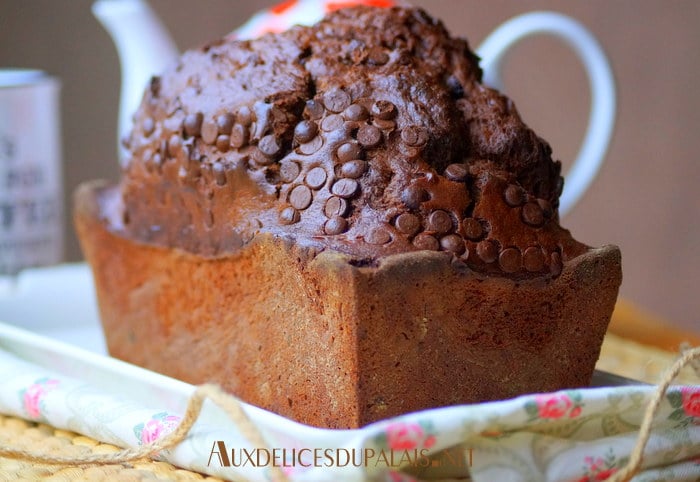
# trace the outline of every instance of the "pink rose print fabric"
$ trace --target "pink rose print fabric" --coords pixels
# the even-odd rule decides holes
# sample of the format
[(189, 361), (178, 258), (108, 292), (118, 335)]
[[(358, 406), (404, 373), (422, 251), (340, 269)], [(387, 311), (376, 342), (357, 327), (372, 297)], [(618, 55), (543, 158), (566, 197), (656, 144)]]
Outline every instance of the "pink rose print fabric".
[(697, 387), (693, 388), (687, 387), (681, 390), (682, 402), (682, 406), (684, 411), (687, 416), (692, 417), (700, 417), (700, 388)]
[[(534, 394), (501, 401), (439, 408), (408, 414), (353, 430), (316, 431), (262, 411), (250, 410), (250, 420), (262, 429), (269, 447), (288, 450), (277, 458), (288, 465), (282, 469), (291, 480), (370, 480), (398, 482), (445, 479), (445, 474), (454, 475), (451, 480), (463, 480), (469, 477), (475, 482), (514, 480), (552, 482), (603, 482), (618, 475), (629, 459), (647, 406), (657, 389), (652, 386), (626, 386), (568, 390), (545, 394)], [(84, 372), (57, 373), (6, 352), (0, 346), (0, 412), (42, 422), (123, 447), (137, 447), (160, 441), (177, 427), (182, 417), (166, 403), (175, 400), (183, 407), (189, 392), (160, 388), (159, 399), (138, 399), (148, 381), (132, 381), (129, 389), (114, 393), (108, 384), (98, 385), (83, 378)], [(654, 421), (639, 480), (700, 480), (700, 385), (674, 386), (664, 394)], [(211, 419), (198, 427), (196, 437), (187, 437), (176, 450), (163, 451), (157, 456), (180, 467), (193, 469), (226, 479), (269, 482), (269, 467), (207, 465), (212, 441), (223, 440), (230, 449), (249, 446), (232, 421), (203, 409), (202, 414)], [(346, 451), (352, 458), (373, 456), (366, 465), (306, 466), (315, 458), (313, 453), (302, 460), (306, 465), (291, 465), (296, 458), (291, 449), (315, 448)], [(114, 372), (105, 372), (105, 377), (118, 377)]]
[(592, 482), (605, 481), (618, 471), (616, 458), (611, 452), (604, 457), (594, 457), (588, 456), (584, 458), (584, 466), (583, 471), (586, 474), (575, 482)]
[(693, 426), (700, 426), (700, 386), (687, 386), (679, 389), (670, 390), (666, 395), (667, 400), (674, 409), (668, 417), (668, 419), (676, 422), (676, 428), (685, 428)]
[(577, 391), (570, 391), (566, 392), (559, 392), (543, 395), (536, 395), (533, 400), (528, 401), (525, 405), (525, 409), (531, 419), (546, 419), (555, 420), (565, 418), (575, 418), (581, 415), (583, 406), (582, 399), (582, 395)]
[(427, 433), (419, 423), (396, 423), (388, 426), (386, 430), (386, 439), (388, 448), (394, 450), (407, 450), (425, 448), (431, 448), (435, 443), (436, 439), (434, 435)]
[(19, 395), (22, 401), (22, 406), (25, 413), (32, 419), (42, 419), (44, 411), (44, 400), (45, 396), (59, 385), (59, 380), (47, 377), (38, 379), (33, 383), (20, 391)]
[(134, 433), (140, 445), (145, 445), (151, 443), (172, 432), (177, 427), (181, 420), (180, 416), (169, 414), (165, 411), (152, 416), (149, 420), (134, 427)]
[(434, 426), (431, 421), (413, 421), (409, 422), (397, 421), (386, 426), (387, 427), (374, 438), (375, 442), (380, 449), (387, 449), (393, 451), (400, 451), (430, 449), (436, 444), (437, 439)]

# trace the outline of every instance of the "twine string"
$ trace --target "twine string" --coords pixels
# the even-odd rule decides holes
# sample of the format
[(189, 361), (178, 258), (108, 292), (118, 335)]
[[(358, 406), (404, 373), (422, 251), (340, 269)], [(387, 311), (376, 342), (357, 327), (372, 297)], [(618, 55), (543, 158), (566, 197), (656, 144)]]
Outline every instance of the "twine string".
[[(692, 358), (689, 363), (698, 378), (700, 378), (700, 359), (696, 358)], [(682, 354), (684, 354), (689, 351), (693, 349), (693, 347), (690, 343), (686, 342), (682, 342), (680, 345), (680, 350)]]
[[(55, 465), (72, 465), (113, 464), (124, 463), (153, 456), (162, 450), (174, 447), (184, 440), (199, 417), (204, 401), (208, 398), (227, 414), (244, 437), (259, 450), (267, 447), (264, 436), (245, 413), (240, 402), (234, 397), (224, 392), (219, 386), (212, 384), (205, 384), (197, 387), (189, 399), (186, 410), (178, 426), (164, 437), (135, 449), (125, 449), (109, 454), (93, 454), (75, 457), (55, 455), (10, 448), (0, 446), (0, 457), (18, 459), (31, 462)], [(646, 408), (635, 445), (626, 464), (610, 478), (608, 482), (627, 482), (640, 470), (645, 448), (651, 436), (652, 424), (667, 391), (673, 381), (684, 367), (690, 365), (700, 377), (700, 347), (692, 348), (686, 345), (681, 347), (682, 355), (663, 375)], [(273, 482), (289, 482), (288, 478), (280, 468), (273, 465), (270, 469), (270, 475)]]
[(640, 426), (638, 438), (627, 463), (607, 481), (612, 482), (627, 482), (638, 472), (641, 466), (644, 451), (651, 435), (653, 420), (670, 385), (684, 367), (690, 364), (698, 372), (696, 365), (700, 360), (700, 347), (689, 349), (683, 349), (682, 356), (664, 373), (646, 408), (642, 422)]
[[(64, 456), (10, 448), (0, 446), (0, 457), (15, 459), (31, 462), (55, 465), (119, 464), (155, 456), (158, 452), (175, 446), (184, 440), (199, 417), (204, 401), (208, 398), (226, 413), (234, 423), (241, 434), (257, 449), (262, 449), (267, 447), (264, 437), (244, 411), (240, 402), (234, 397), (224, 392), (219, 386), (212, 384), (204, 384), (197, 387), (189, 399), (185, 412), (180, 422), (174, 430), (165, 436), (139, 448), (125, 449), (110, 454), (93, 454), (78, 456)], [(272, 482), (289, 482), (288, 478), (280, 468), (274, 465), (269, 468)]]

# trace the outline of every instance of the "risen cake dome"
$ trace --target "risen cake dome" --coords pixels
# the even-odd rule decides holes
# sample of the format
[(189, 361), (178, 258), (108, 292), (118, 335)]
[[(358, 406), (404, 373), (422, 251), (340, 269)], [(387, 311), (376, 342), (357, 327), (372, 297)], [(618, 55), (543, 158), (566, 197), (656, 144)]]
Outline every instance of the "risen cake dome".
[(291, 237), (303, 245), (320, 249), (330, 248), (363, 258), (369, 263), (384, 255), (415, 250), (441, 250), (449, 252), (475, 270), (524, 277), (560, 273), (563, 260), (578, 255), (586, 248), (574, 241), (558, 224), (557, 207), (563, 184), (559, 163), (552, 160), (550, 147), (523, 123), (510, 99), (482, 85), (477, 59), (463, 39), (451, 38), (443, 26), (419, 9), (376, 9), (360, 7), (337, 11), (313, 27), (303, 27), (249, 41), (226, 39), (186, 53), (172, 69), (153, 79), (135, 116), (135, 128), (125, 143), (130, 153), (121, 185), (122, 211), (114, 225), (137, 239), (206, 255), (224, 254), (242, 247), (261, 231)]
[(336, 11), (318, 24), (243, 42), (229, 39), (184, 54), (177, 65), (152, 81), (136, 114), (134, 130), (125, 142), (130, 152), (120, 183), (90, 182), (76, 192), (76, 223), (83, 249), (93, 271), (103, 326), (111, 355), (191, 383), (214, 382), (249, 403), (308, 424), (332, 428), (355, 427), (411, 411), (588, 385), (621, 282), (620, 251), (615, 247), (589, 248), (575, 241), (558, 223), (557, 206), (562, 187), (559, 163), (552, 160), (550, 147), (523, 124), (509, 99), (480, 84), (481, 71), (465, 40), (451, 39), (443, 27), (420, 10), (359, 8)]

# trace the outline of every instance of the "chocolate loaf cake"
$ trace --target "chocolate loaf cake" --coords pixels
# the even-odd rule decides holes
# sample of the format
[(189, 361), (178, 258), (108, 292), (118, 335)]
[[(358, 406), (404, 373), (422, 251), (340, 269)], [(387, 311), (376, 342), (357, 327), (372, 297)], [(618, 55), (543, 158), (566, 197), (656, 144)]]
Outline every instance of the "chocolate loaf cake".
[(588, 385), (621, 282), (620, 251), (615, 247), (591, 248), (573, 239), (559, 224), (557, 209), (564, 182), (549, 145), (524, 124), (511, 100), (481, 84), (479, 62), (464, 39), (452, 38), (441, 24), (419, 9), (359, 7), (335, 11), (313, 27), (299, 27), (245, 42), (227, 38), (184, 54), (175, 66), (150, 82), (125, 145), (130, 152), (120, 183), (88, 182), (76, 193), (76, 222), (84, 252), (93, 270), (107, 342), (112, 355), (192, 383), (216, 381), (243, 400), (308, 424), (336, 428), (357, 427), (383, 418), (424, 408), (506, 398), (525, 393)]

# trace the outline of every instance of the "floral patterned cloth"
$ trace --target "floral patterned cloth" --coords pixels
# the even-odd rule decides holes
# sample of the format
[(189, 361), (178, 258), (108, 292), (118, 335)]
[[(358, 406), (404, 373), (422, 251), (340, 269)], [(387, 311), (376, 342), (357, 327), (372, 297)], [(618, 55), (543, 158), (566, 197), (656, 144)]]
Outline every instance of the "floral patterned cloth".
[[(325, 430), (304, 426), (265, 411), (244, 404), (245, 411), (268, 443), (263, 451), (250, 446), (230, 419), (217, 407), (207, 402), (189, 437), (174, 449), (160, 452), (160, 456), (176, 465), (232, 480), (271, 481), (271, 467), (276, 464), (292, 481), (361, 480), (402, 482), (469, 477), (476, 481), (605, 481), (625, 464), (635, 443), (644, 412), (655, 387), (639, 386), (582, 389), (524, 396), (511, 400), (422, 411), (373, 424), (358, 430)], [(0, 412), (46, 423), (124, 447), (135, 447), (155, 441), (177, 427), (193, 387), (68, 345), (46, 341), (39, 343), (40, 337), (0, 325)], [(654, 420), (653, 432), (644, 454), (643, 470), (634, 481), (700, 480), (700, 386), (674, 386), (668, 391)]]

